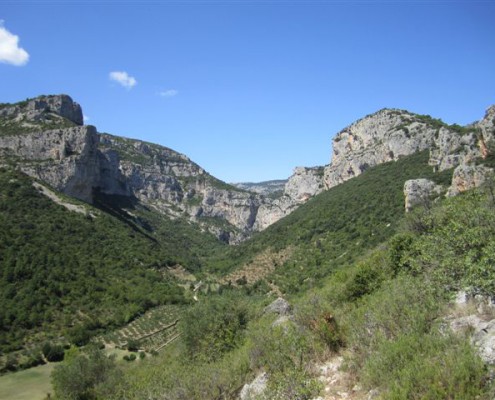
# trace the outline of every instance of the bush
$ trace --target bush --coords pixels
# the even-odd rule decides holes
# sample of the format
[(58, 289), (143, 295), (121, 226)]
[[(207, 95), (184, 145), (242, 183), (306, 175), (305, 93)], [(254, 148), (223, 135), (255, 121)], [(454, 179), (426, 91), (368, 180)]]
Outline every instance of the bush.
[(474, 399), (483, 394), (486, 372), (482, 361), (474, 352), (467, 340), (451, 336), (445, 336), (434, 334), (421, 334), (403, 335), (393, 341), (383, 342), (366, 362), (362, 371), (363, 383), (368, 387), (381, 388), (384, 399)]
[(42, 352), (46, 359), (51, 362), (58, 362), (63, 360), (64, 358), (64, 349), (62, 345), (55, 345), (49, 342), (47, 342), (43, 345), (42, 350)]
[(89, 400), (103, 397), (98, 396), (99, 389), (115, 377), (118, 372), (116, 368), (114, 359), (106, 357), (102, 351), (94, 347), (88, 348), (88, 354), (81, 354), (75, 350), (69, 350), (69, 355), (64, 362), (56, 366), (51, 375), (53, 388), (58, 399), (65, 400)]
[(134, 354), (128, 354), (130, 355), (124, 355), (123, 358), (125, 361), (135, 361), (136, 359), (136, 355)]
[(353, 366), (359, 369), (372, 352), (384, 342), (390, 342), (403, 335), (423, 334), (428, 333), (439, 311), (439, 299), (436, 290), (420, 279), (407, 276), (400, 276), (394, 280), (390, 281), (375, 293), (363, 299), (357, 308), (346, 317), (345, 321), (346, 329), (350, 346), (354, 352)]
[(187, 354), (191, 359), (212, 361), (217, 359), (223, 354), (235, 348), (242, 343), (244, 330), (246, 329), (249, 317), (249, 309), (245, 299), (239, 294), (229, 292), (225, 292), (225, 294), (213, 296), (189, 309), (183, 317), (181, 326), (182, 338)]
[(133, 352), (137, 352), (139, 349), (139, 343), (137, 340), (133, 339), (129, 339), (126, 346), (127, 350)]

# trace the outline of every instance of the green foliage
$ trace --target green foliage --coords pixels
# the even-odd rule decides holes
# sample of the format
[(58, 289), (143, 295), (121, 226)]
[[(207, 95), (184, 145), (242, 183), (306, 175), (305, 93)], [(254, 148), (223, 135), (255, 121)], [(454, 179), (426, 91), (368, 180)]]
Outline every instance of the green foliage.
[(74, 354), (60, 365), (56, 366), (52, 374), (52, 382), (55, 393), (58, 399), (63, 400), (91, 400), (101, 398), (107, 398), (101, 395), (106, 391), (108, 383), (117, 378), (118, 374), (114, 359), (106, 357), (102, 351), (95, 348), (89, 348), (87, 354)]
[(362, 376), (362, 381), (367, 387), (380, 388), (384, 391), (383, 399), (472, 399), (477, 398), (485, 392), (484, 383), (486, 372), (485, 366), (466, 339), (436, 333), (424, 334), (414, 333), (409, 335), (400, 335), (395, 341), (383, 341), (368, 359), (363, 367)]
[(228, 271), (253, 259), (255, 255), (269, 248), (277, 251), (290, 248), (292, 252), (290, 259), (270, 277), (285, 293), (296, 293), (320, 285), (325, 277), (341, 267), (347, 267), (364, 255), (368, 251), (395, 234), (399, 222), (404, 213), (403, 185), (406, 180), (421, 177), (443, 182), (452, 171), (436, 174), (428, 164), (428, 152), (422, 152), (371, 168), (360, 175), (315, 197), (289, 215), (255, 236), (251, 240), (214, 257), (208, 264), (210, 270), (220, 272)]
[(137, 357), (136, 356), (135, 354), (131, 354), (127, 355), (124, 355), (123, 358), (124, 360), (129, 362), (134, 361), (135, 361)]
[(268, 390), (260, 398), (265, 399), (310, 399), (316, 397), (321, 389), (321, 385), (315, 380), (310, 371), (310, 366), (315, 354), (319, 349), (308, 331), (287, 321), (283, 324), (273, 325), (272, 318), (263, 318), (250, 332), (249, 336), (250, 362), (253, 369), (264, 369), (269, 375)]
[(119, 400), (124, 398), (130, 400), (141, 400), (145, 396), (150, 399), (158, 399), (162, 398), (173, 399), (201, 400), (212, 399), (234, 399), (249, 375), (249, 364), (245, 346), (233, 350), (215, 361), (206, 363), (199, 360), (193, 362), (189, 359), (184, 360), (180, 346), (172, 346), (172, 348), (153, 357), (149, 357), (138, 363), (128, 363), (124, 371), (125, 376), (114, 385), (114, 393), (104, 398), (110, 400)]
[(137, 340), (133, 339), (129, 339), (127, 343), (127, 350), (133, 352), (137, 352), (139, 349), (139, 343)]
[(242, 343), (249, 318), (249, 309), (245, 299), (236, 293), (226, 292), (221, 295), (215, 295), (210, 297), (190, 308), (183, 317), (181, 324), (182, 339), (185, 346), (186, 353), (191, 360), (198, 360), (213, 361), (218, 359), (225, 353), (237, 347)]
[[(0, 351), (10, 351), (20, 348), (28, 335), (42, 330), (44, 335), (65, 330), (70, 340), (80, 345), (86, 343), (90, 336), (105, 327), (123, 324), (150, 308), (159, 304), (184, 302), (183, 290), (160, 268), (178, 261), (175, 255), (183, 248), (179, 239), (187, 244), (194, 242), (193, 250), (205, 242), (199, 232), (187, 239), (180, 239), (189, 230), (179, 227), (167, 235), (162, 220), (152, 221), (157, 227), (156, 233), (149, 233), (108, 213), (93, 209), (94, 219), (82, 214), (71, 212), (39, 193), (32, 185), (32, 181), (23, 174), (7, 170), (0, 170)], [(192, 265), (199, 262), (196, 255), (183, 260), (186, 266), (189, 259)]]
[(495, 222), (494, 205), (489, 196), (480, 192), (471, 192), (446, 200), (440, 207), (417, 215), (415, 227), (421, 226), (420, 230), (414, 230), (415, 236), (410, 236), (407, 245), (401, 253), (401, 263), (408, 266), (412, 270), (428, 274), (446, 289), (453, 290), (470, 287), (473, 292), (493, 296), (495, 289), (495, 268), (493, 267), (495, 258)]
[(43, 345), (42, 350), (43, 354), (47, 360), (51, 362), (55, 362), (62, 361), (64, 358), (64, 350), (62, 346), (58, 344), (53, 344), (49, 342), (47, 342)]
[(354, 354), (354, 363), (357, 368), (361, 367), (364, 360), (375, 351), (378, 345), (384, 341), (393, 341), (402, 335), (426, 334), (430, 331), (432, 324), (439, 312), (439, 295), (435, 289), (420, 279), (407, 276), (401, 276), (384, 284), (382, 288), (362, 300), (354, 310), (345, 316), (347, 337)]

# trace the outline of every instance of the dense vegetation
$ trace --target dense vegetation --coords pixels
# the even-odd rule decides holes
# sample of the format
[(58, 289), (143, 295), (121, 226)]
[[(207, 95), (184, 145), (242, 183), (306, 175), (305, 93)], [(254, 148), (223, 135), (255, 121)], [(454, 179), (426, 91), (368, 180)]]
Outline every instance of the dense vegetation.
[[(495, 394), (490, 378), (494, 372), (483, 363), (469, 342), (469, 337), (450, 333), (445, 322), (452, 296), (461, 288), (473, 295), (493, 296), (495, 289), (495, 201), (493, 188), (426, 205), (404, 217), (403, 183), (409, 178), (428, 178), (443, 184), (449, 183), (451, 171), (436, 174), (427, 164), (428, 154), (423, 152), (369, 169), (361, 175), (318, 196), (249, 241), (231, 249), (181, 219), (171, 220), (139, 205), (135, 199), (97, 193), (94, 207), (80, 202), (86, 213), (71, 212), (41, 194), (23, 173), (0, 168), (0, 367), (7, 371), (65, 359), (55, 367), (52, 380), (57, 399), (234, 399), (245, 382), (264, 371), (269, 375), (268, 387), (260, 400), (313, 399), (322, 392), (315, 365), (338, 355), (344, 356), (350, 387), (358, 383), (364, 390), (377, 389), (382, 399), (491, 399)], [(155, 306), (179, 302), (180, 317), (173, 316), (173, 344), (156, 353), (155, 349), (145, 355), (143, 343), (131, 336), (139, 331), (130, 323), (117, 338), (127, 338), (127, 349), (136, 353), (124, 355), (124, 362), (108, 357), (102, 349), (92, 344), (83, 347), (94, 335), (123, 325)], [(271, 273), (252, 285), (239, 278), (237, 287), (208, 282), (255, 261), (264, 252), (287, 254)], [(185, 291), (167, 271), (167, 267), (179, 264), (207, 281), (197, 302), (188, 301)], [(152, 161), (134, 148), (135, 141), (116, 138), (122, 159), (147, 165)], [(293, 315), (282, 317), (264, 310), (275, 297), (273, 287), (293, 303)], [(463, 133), (471, 129), (451, 126), (427, 116), (416, 116), (417, 121)], [(152, 155), (165, 150), (181, 163), (186, 159), (171, 150), (145, 143)], [(0, 134), (15, 134), (20, 126), (5, 124), (0, 127)], [(214, 187), (232, 188), (204, 174)], [(141, 323), (150, 322), (146, 332), (155, 330), (151, 317)], [(53, 122), (48, 114), (45, 128)]]
[(355, 262), (332, 274), (321, 288), (309, 290), (299, 299), (294, 299), (294, 315), (292, 319), (274, 323), (275, 316), (262, 311), (270, 298), (243, 295), (228, 290), (222, 294), (207, 298), (193, 307), (181, 327), (185, 336), (181, 342), (154, 358), (143, 360), (141, 364), (116, 367), (124, 377), (98, 385), (99, 398), (158, 399), (234, 399), (244, 381), (265, 370), (269, 375), (268, 387), (261, 399), (310, 399), (317, 396), (322, 387), (316, 378), (314, 364), (329, 358), (336, 352), (345, 356), (350, 387), (357, 383), (366, 391), (372, 389), (378, 390), (382, 399), (491, 399), (494, 393), (489, 378), (491, 372), (482, 362), (465, 336), (449, 333), (442, 319), (449, 311), (448, 302), (460, 287), (470, 287), (472, 293), (493, 293), (493, 267), (490, 263), (495, 242), (495, 204), (493, 198), (483, 193), (470, 193), (448, 200), (438, 206), (419, 210), (402, 221), (399, 233)]
[(434, 173), (428, 163), (428, 152), (423, 152), (381, 165), (366, 171), (362, 174), (315, 197), (286, 217), (255, 236), (250, 240), (213, 259), (210, 263), (211, 270), (222, 273), (252, 260), (255, 255), (269, 248), (278, 251), (288, 248), (292, 249), (293, 256), (270, 277), (285, 293), (294, 293), (318, 285), (323, 278), (339, 267), (348, 265), (366, 252), (393, 235), (404, 212), (403, 184), (407, 179), (428, 178), (442, 184), (449, 183), (452, 171), (445, 171), (439, 174)]
[(199, 268), (203, 256), (211, 249), (221, 245), (213, 236), (202, 233), (185, 223), (157, 216), (146, 210), (133, 209), (133, 216), (125, 212), (119, 199), (99, 197), (99, 210), (84, 204), (88, 212), (84, 214), (69, 211), (41, 194), (32, 184), (32, 180), (21, 173), (3, 169), (0, 173), (0, 264), (1, 268), (0, 291), (0, 352), (12, 351), (26, 344), (26, 340), (34, 340), (33, 334), (39, 331), (38, 343), (46, 337), (64, 335), (73, 342), (83, 342), (89, 332), (105, 327), (121, 325), (153, 306), (171, 302), (185, 302), (183, 291), (165, 271), (165, 267), (179, 263), (190, 269)]

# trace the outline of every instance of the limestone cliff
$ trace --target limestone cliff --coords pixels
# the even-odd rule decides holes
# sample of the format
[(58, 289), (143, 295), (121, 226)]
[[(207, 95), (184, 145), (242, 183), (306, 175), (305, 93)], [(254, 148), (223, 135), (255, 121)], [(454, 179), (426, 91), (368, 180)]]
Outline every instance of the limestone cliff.
[(133, 197), (145, 205), (174, 218), (186, 218), (213, 232), (226, 242), (235, 243), (249, 235), (253, 231), (259, 206), (265, 201), (263, 196), (235, 188), (213, 177), (185, 156), (165, 147), (139, 141), (106, 134), (98, 134), (93, 126), (82, 126), (82, 112), (80, 107), (66, 95), (56, 96), (45, 96), (12, 105), (1, 105), (0, 110), (0, 155), (2, 164), (14, 165), (27, 174), (48, 184), (57, 190), (87, 202), (93, 202), (95, 193)]
[[(430, 165), (438, 170), (457, 168), (449, 194), (454, 194), (480, 184), (493, 172), (488, 168), (475, 167), (477, 163), (493, 154), (495, 131), (495, 106), (490, 107), (482, 120), (466, 127), (445, 124), (441, 120), (396, 109), (384, 109), (355, 122), (337, 134), (334, 139), (331, 163), (325, 167), (298, 167), (286, 182), (282, 194), (268, 195), (238, 188), (216, 179), (187, 157), (168, 148), (136, 140), (98, 133), (94, 127), (83, 125), (82, 108), (67, 95), (44, 96), (15, 104), (0, 104), (0, 164), (16, 166), (29, 175), (50, 185), (55, 189), (88, 202), (93, 202), (95, 193), (132, 197), (148, 207), (174, 218), (185, 218), (216, 234), (220, 238), (230, 243), (237, 243), (256, 231), (262, 230), (290, 213), (309, 199), (321, 192), (360, 174), (370, 167), (426, 149), (430, 151)], [(419, 189), (417, 185), (409, 187), (411, 205)], [(274, 186), (280, 190), (281, 182)]]
[(360, 174), (369, 168), (382, 163), (395, 160), (402, 156), (406, 156), (431, 147), (436, 133), (437, 129), (428, 119), (402, 110), (392, 109), (384, 109), (360, 119), (337, 134), (333, 141), (333, 152), (330, 166), (325, 167), (325, 186), (330, 188)]

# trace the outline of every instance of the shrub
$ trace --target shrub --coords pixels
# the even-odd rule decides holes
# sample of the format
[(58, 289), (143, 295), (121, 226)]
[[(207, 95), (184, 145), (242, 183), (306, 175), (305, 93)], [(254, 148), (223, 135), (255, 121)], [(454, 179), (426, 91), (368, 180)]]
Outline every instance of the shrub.
[(106, 357), (102, 351), (94, 347), (88, 348), (88, 354), (81, 354), (74, 350), (69, 350), (69, 355), (64, 362), (56, 366), (51, 375), (53, 387), (57, 398), (63, 400), (70, 400), (74, 399), (79, 400), (89, 400), (99, 398), (98, 394), (99, 388), (115, 377), (118, 372), (116, 368), (114, 359)]
[(58, 345), (50, 343), (51, 342), (47, 342), (43, 345), (42, 350), (42, 352), (47, 360), (51, 362), (55, 362), (62, 361), (64, 358), (64, 349), (62, 345)]
[(364, 364), (362, 375), (364, 384), (368, 387), (379, 387), (384, 393), (383, 399), (474, 399), (483, 394), (486, 372), (482, 361), (474, 352), (467, 340), (452, 336), (434, 334), (421, 334), (403, 335), (393, 341), (383, 342)]
[(222, 354), (235, 348), (243, 341), (243, 331), (246, 329), (249, 317), (249, 309), (245, 299), (238, 294), (227, 292), (225, 294), (213, 296), (189, 309), (183, 317), (181, 326), (183, 342), (185, 346), (187, 355), (192, 359), (212, 361), (219, 358)]
[(127, 350), (133, 352), (137, 352), (139, 349), (139, 343), (137, 340), (133, 339), (129, 339), (126, 346)]

